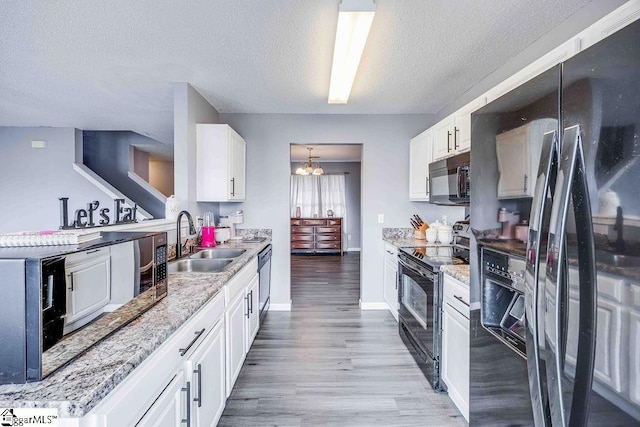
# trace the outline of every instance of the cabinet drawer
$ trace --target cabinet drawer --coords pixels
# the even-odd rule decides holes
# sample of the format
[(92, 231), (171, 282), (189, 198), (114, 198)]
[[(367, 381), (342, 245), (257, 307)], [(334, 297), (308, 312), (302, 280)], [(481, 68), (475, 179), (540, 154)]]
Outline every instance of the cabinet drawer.
[(299, 242), (313, 242), (315, 237), (311, 234), (292, 234), (291, 237), (291, 241), (294, 242), (294, 241)]
[(469, 316), (469, 287), (456, 279), (444, 273), (443, 286), (443, 300), (468, 318)]
[(341, 224), (341, 219), (331, 219), (327, 220), (327, 225), (329, 226), (336, 225), (340, 226)]
[(302, 220), (303, 224), (303, 225), (314, 226), (323, 226), (327, 225), (327, 221), (323, 219), (304, 219), (306, 220)]
[(321, 242), (316, 242), (316, 249), (331, 249), (340, 250), (341, 248), (341, 243), (339, 242), (325, 242), (319, 243)]
[(321, 241), (339, 241), (340, 239), (340, 234), (320, 234), (316, 236), (316, 241), (320, 242)]
[(314, 247), (314, 242), (292, 242), (291, 244), (291, 248), (294, 249), (313, 249)]
[(341, 231), (339, 226), (332, 226), (330, 227), (315, 227), (315, 229), (316, 233), (320, 234), (321, 233), (338, 233), (339, 235), (340, 231)]
[(306, 227), (296, 226), (291, 229), (292, 236), (295, 234), (312, 234), (315, 232), (314, 231), (313, 227)]

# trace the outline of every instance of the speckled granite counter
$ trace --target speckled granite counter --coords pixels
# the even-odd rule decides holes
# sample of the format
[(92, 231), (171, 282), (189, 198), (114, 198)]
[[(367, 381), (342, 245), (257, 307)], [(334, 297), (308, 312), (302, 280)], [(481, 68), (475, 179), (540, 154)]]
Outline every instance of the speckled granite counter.
[(453, 277), (467, 285), (471, 284), (470, 283), (470, 265), (444, 265), (440, 267), (440, 271)]
[(524, 258), (526, 257), (526, 243), (516, 240), (488, 240), (480, 239), (477, 244), (495, 249), (506, 253)]
[(387, 242), (399, 248), (404, 247), (448, 247), (453, 246), (450, 244), (430, 243), (425, 240), (414, 239), (414, 229), (406, 228), (383, 228), (383, 241)]
[(188, 273), (170, 274), (168, 295), (152, 308), (130, 323), (93, 347), (71, 362), (40, 382), (25, 384), (0, 386), (0, 407), (58, 407), (60, 418), (82, 417), (112, 390), (200, 308), (218, 293), (228, 281), (266, 246), (270, 243), (270, 238), (261, 243), (231, 243), (219, 246), (223, 247), (246, 248), (247, 252), (241, 256), (228, 272), (210, 274)]

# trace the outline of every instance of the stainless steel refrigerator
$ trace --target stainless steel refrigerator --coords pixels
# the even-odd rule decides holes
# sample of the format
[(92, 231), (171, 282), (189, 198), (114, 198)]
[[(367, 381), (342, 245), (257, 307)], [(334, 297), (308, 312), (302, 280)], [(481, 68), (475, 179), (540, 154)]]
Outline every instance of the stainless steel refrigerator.
[(527, 366), (534, 421), (536, 425), (609, 425), (640, 425), (640, 21), (631, 24), (561, 64), (559, 115), (562, 125), (559, 131), (545, 133), (531, 209), (525, 292)]
[[(529, 218), (529, 238), (523, 253), (526, 258), (525, 283), (525, 352), (511, 350), (507, 340), (501, 340), (485, 329), (487, 314), (495, 314), (480, 263), (481, 238), (472, 242), (471, 271), (471, 319), (470, 425), (603, 426), (640, 425), (640, 21), (636, 21), (472, 114), (471, 187), (471, 227), (477, 231), (498, 227), (497, 214), (500, 208), (520, 212), (520, 218)], [(533, 169), (533, 197), (500, 199), (497, 188), (500, 175), (496, 136), (540, 119), (557, 121), (557, 130), (543, 134), (537, 173)]]

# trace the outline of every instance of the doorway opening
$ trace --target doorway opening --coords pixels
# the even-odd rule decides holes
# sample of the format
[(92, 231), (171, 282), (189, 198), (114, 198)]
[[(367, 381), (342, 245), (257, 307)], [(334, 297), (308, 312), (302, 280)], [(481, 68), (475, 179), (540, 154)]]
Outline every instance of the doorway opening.
[(291, 298), (293, 307), (314, 304), (306, 298), (306, 288), (322, 286), (327, 293), (340, 292), (338, 280), (333, 280), (325, 272), (339, 270), (349, 271), (353, 279), (350, 291), (345, 294), (349, 301), (358, 304), (360, 296), (361, 246), (362, 227), (361, 208), (362, 144), (328, 144), (316, 145), (290, 144), (290, 208)]

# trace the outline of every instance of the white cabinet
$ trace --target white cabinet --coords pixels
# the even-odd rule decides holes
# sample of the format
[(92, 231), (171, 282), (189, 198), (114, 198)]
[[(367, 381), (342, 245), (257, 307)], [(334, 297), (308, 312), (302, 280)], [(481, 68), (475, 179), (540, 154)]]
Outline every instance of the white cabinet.
[(247, 340), (247, 330), (245, 327), (245, 317), (246, 297), (244, 293), (241, 293), (232, 301), (225, 313), (226, 327), (226, 340), (227, 344), (226, 355), (226, 397), (229, 397), (245, 358), (246, 353), (245, 348)]
[(246, 356), (259, 328), (259, 298), (258, 291), (259, 277), (257, 273), (257, 260), (253, 260), (242, 269), (225, 287), (225, 297), (227, 301), (227, 307), (225, 312), (226, 328), (226, 396), (229, 397)]
[(470, 367), (469, 360), (470, 327), (469, 316), (469, 287), (451, 276), (443, 273), (443, 306), (442, 317), (443, 321), (442, 336), (442, 378), (447, 386), (449, 396), (468, 422), (469, 419), (469, 371)]
[(215, 426), (224, 409), (226, 400), (225, 385), (225, 329), (223, 320), (219, 322), (207, 335), (188, 360), (185, 368), (188, 378), (190, 374), (191, 392), (190, 390), (191, 404), (190, 413), (192, 421), (192, 426)]
[(433, 160), (437, 160), (469, 150), (471, 143), (471, 113), (475, 111), (486, 104), (486, 97), (483, 96), (474, 100), (438, 123), (432, 128), (434, 133)]
[(197, 178), (196, 184), (197, 200), (205, 202), (236, 201), (245, 200), (246, 145), (244, 139), (227, 124), (197, 124), (196, 170)]
[(410, 165), (409, 170), (410, 176), (409, 183), (410, 187), (409, 196), (410, 200), (417, 201), (429, 201), (429, 164), (432, 160), (432, 151), (433, 147), (432, 134), (432, 130), (428, 129), (410, 140)]
[(65, 266), (67, 293), (65, 324), (65, 333), (71, 332), (101, 314), (102, 308), (110, 302), (111, 270), (109, 248), (101, 248), (94, 250), (72, 254), (66, 257)]
[(183, 420), (187, 421), (187, 411), (187, 388), (184, 384), (184, 373), (181, 371), (176, 374), (168, 385), (153, 404), (136, 425), (136, 427), (173, 427), (180, 426)]
[(397, 286), (398, 282), (397, 277), (398, 273), (397, 256), (398, 251), (396, 247), (388, 243), (385, 243), (385, 250), (383, 268), (383, 289), (385, 301), (386, 302), (393, 317), (398, 321), (398, 291)]
[(557, 128), (557, 119), (540, 119), (523, 126), (507, 131), (496, 136), (496, 149), (499, 173), (498, 188), (498, 199), (533, 197), (533, 193), (538, 169), (543, 138), (545, 132), (552, 131)]
[(250, 348), (258, 332), (259, 326), (259, 275), (255, 275), (247, 287), (246, 294), (246, 299), (248, 306), (248, 314), (246, 322), (247, 331), (246, 336), (247, 341), (246, 345), (247, 353)]

